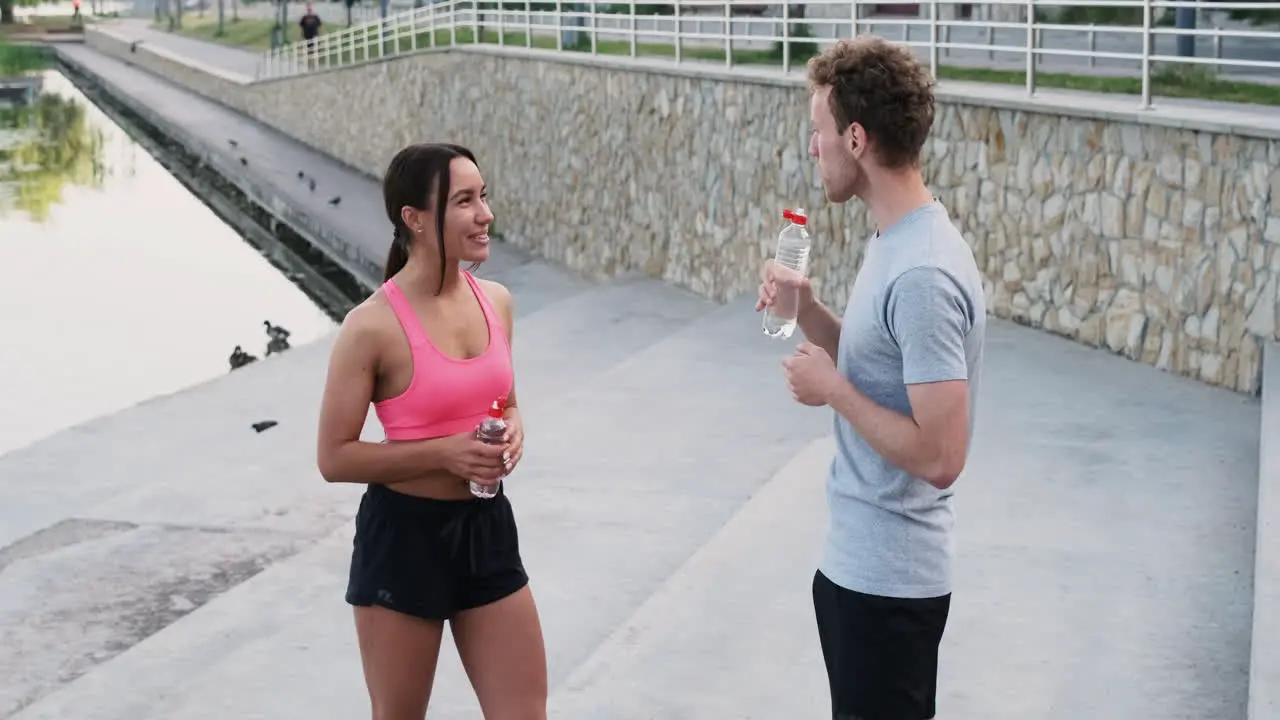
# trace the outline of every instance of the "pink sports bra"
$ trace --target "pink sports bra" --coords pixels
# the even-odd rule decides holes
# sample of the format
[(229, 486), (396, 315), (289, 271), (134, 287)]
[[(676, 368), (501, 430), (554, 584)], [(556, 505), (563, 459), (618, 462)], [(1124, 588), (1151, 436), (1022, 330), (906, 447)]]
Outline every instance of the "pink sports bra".
[(383, 290), (409, 342), (413, 366), (411, 382), (403, 393), (373, 404), (388, 440), (415, 440), (453, 435), (474, 430), (485, 417), (493, 401), (500, 399), (505, 403), (513, 387), (513, 372), (509, 345), (501, 322), (487, 298), (472, 275), (464, 271), (464, 276), (480, 304), (489, 330), (489, 341), (484, 353), (466, 360), (445, 355), (430, 340), (408, 301), (393, 280), (384, 282)]

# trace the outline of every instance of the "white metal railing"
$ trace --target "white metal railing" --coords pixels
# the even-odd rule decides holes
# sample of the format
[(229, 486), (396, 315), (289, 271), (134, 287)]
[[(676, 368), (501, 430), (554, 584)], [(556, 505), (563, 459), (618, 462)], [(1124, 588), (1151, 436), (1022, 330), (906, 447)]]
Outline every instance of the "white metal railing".
[[(1202, 0), (993, 0), (972, 4), (897, 0), (853, 2), (838, 0), (754, 2), (709, 0), (681, 0), (664, 4), (634, 3), (443, 0), (322, 36), (310, 44), (301, 41), (265, 52), (258, 69), (258, 78), (279, 78), (445, 46), (484, 44), (545, 51), (664, 58), (676, 63), (713, 62), (724, 66), (773, 64), (785, 73), (798, 68), (805, 57), (843, 37), (872, 32), (899, 41), (924, 54), (936, 76), (940, 65), (1013, 71), (1024, 74), (1027, 94), (1035, 93), (1038, 72), (1130, 77), (1139, 82), (1142, 108), (1149, 108), (1157, 63), (1196, 65), (1238, 80), (1280, 85), (1280, 22), (1257, 26), (1229, 19), (1229, 10), (1280, 11), (1280, 2), (1206, 2)], [(1070, 13), (1082, 14), (1079, 8), (1101, 8), (1115, 16), (1127, 16), (1127, 23), (1082, 25), (1068, 22)], [(1170, 22), (1179, 7), (1192, 10), (1195, 29), (1177, 28)]]

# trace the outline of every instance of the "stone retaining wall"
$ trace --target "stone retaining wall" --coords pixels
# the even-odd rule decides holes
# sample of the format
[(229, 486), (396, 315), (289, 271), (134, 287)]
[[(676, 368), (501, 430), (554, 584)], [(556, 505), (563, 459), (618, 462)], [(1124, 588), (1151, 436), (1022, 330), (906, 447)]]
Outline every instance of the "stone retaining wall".
[[(489, 180), (499, 230), (512, 242), (597, 277), (636, 268), (719, 300), (753, 289), (759, 262), (771, 252), (784, 206), (809, 208), (817, 241), (812, 273), (824, 300), (841, 308), (872, 226), (860, 205), (826, 205), (807, 148), (807, 100), (798, 78), (749, 78), (710, 71), (624, 67), (612, 62), (577, 63), (523, 52), (432, 52), (290, 79), (245, 85), (197, 70), (176, 60), (90, 31), (88, 44), (125, 58), (261, 120), (376, 177), (399, 147), (416, 141), (449, 140), (473, 147)], [(927, 180), (958, 221), (984, 270), (991, 312), (1168, 370), (1251, 394), (1260, 389), (1262, 341), (1280, 338), (1276, 319), (1280, 278), (1280, 139), (990, 107), (979, 100), (948, 97), (941, 102), (935, 132), (927, 150)]]

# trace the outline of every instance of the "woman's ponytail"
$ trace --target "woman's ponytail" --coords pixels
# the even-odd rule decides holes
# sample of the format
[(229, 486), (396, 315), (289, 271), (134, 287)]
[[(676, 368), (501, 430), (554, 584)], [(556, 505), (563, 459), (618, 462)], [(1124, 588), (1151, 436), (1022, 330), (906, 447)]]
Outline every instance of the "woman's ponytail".
[(404, 236), (398, 227), (394, 231), (394, 236), (385, 266), (384, 277), (384, 282), (391, 279), (395, 275), (406, 265), (408, 259), (407, 242)]

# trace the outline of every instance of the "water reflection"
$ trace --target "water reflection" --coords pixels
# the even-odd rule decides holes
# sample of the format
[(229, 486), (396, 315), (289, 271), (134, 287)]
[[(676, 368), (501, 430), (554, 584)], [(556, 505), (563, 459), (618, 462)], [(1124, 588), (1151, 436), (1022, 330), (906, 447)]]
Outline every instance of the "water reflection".
[(62, 200), (64, 185), (100, 186), (103, 172), (101, 158), (103, 140), (101, 131), (86, 122), (85, 106), (68, 97), (43, 91), (45, 74), (22, 78), (10, 77), (4, 85), (16, 96), (11, 107), (0, 107), (0, 221), (16, 209), (26, 212), (33, 221), (42, 222), (49, 218), (50, 208)]
[(281, 361), (297, 351), (266, 355), (270, 334), (264, 331), (264, 321), (287, 329), (294, 348), (326, 334), (335, 326), (326, 314), (185, 188), (61, 75), (51, 71), (40, 74), (43, 85), (29, 127), (40, 128), (37, 139), (18, 145), (30, 160), (3, 176), (12, 183), (11, 207), (20, 211), (0, 216), (0, 408), (0, 454), (80, 422), (229, 373), (228, 356), (237, 344), (260, 358), (257, 364)]

